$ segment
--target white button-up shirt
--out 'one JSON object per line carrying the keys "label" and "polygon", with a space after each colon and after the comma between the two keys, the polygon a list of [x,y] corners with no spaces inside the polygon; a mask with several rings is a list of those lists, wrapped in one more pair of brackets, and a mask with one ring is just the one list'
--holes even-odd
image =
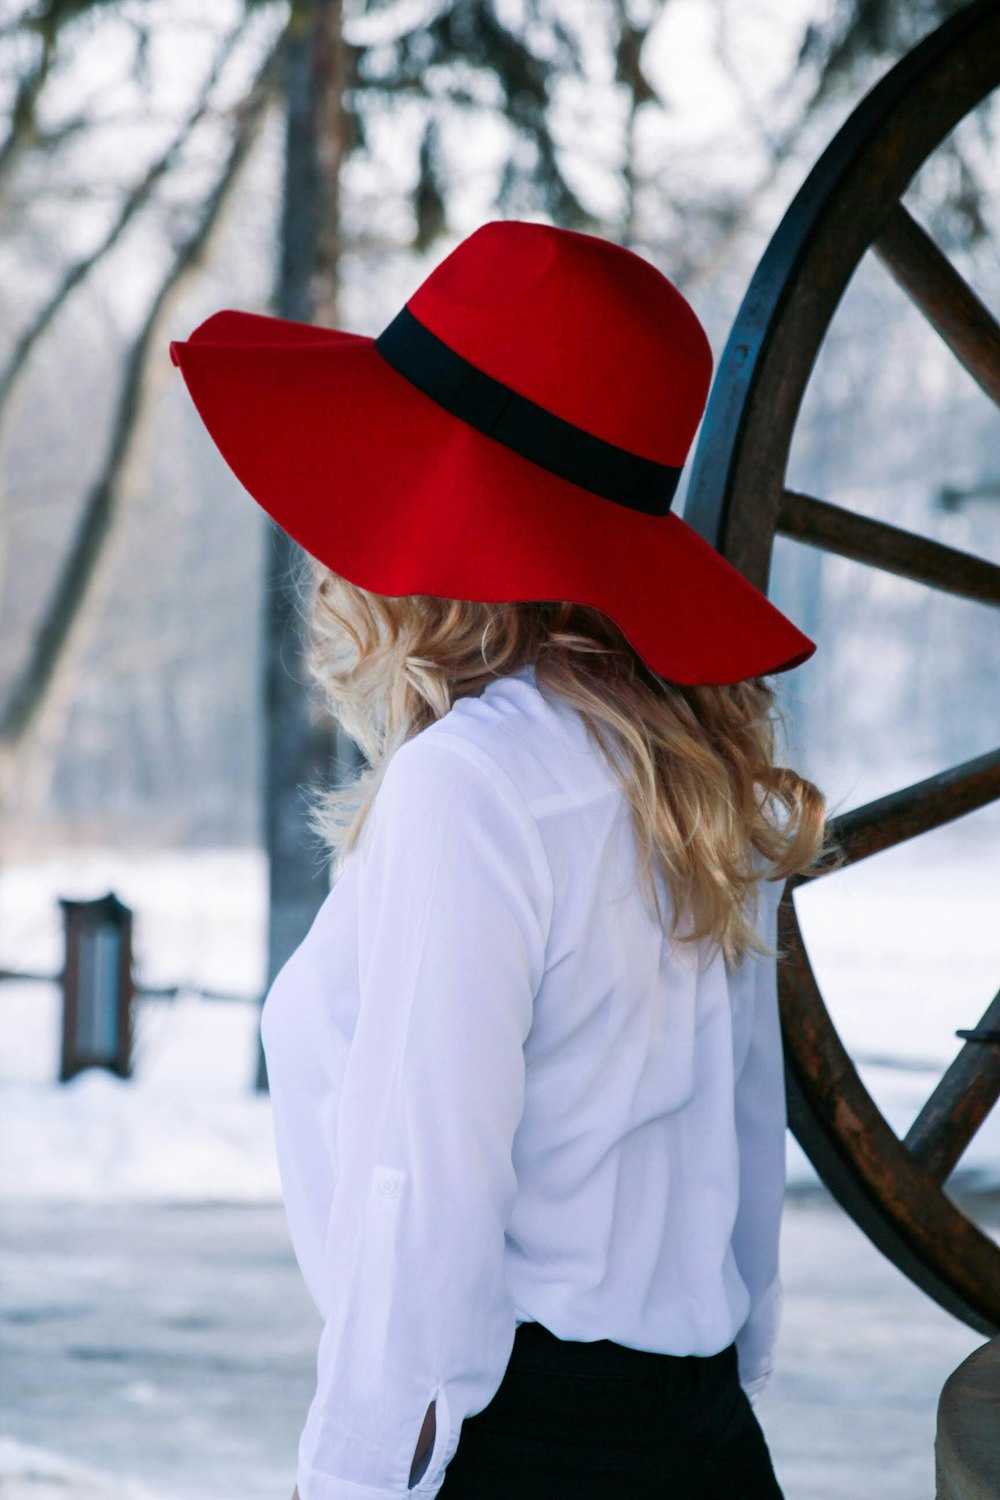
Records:
{"label": "white button-up shirt", "polygon": [[[752,953],[735,969],[667,939],[641,896],[630,810],[618,783],[572,707],[540,690],[531,667],[494,681],[403,744],[391,758],[361,836],[308,932],[268,990],[261,1021],[284,1203],[297,1262],[322,1318],[315,1391],[299,1441],[297,1479],[300,1500],[374,1500],[438,1494],[466,1417],[485,1408],[503,1380],[518,1322],[535,1319],[563,1340],[610,1339],[641,1350],[710,1356],[736,1340],[741,1385],[754,1397],[769,1379],[780,1311],[779,1232],[785,1182],[786,1107],[775,964]],[[436,1400],[436,1440],[421,1479],[407,1487],[425,1411]],[[760,932],[773,945],[783,881],[762,883]],[[657,871],[662,903],[669,914],[669,889]]]}

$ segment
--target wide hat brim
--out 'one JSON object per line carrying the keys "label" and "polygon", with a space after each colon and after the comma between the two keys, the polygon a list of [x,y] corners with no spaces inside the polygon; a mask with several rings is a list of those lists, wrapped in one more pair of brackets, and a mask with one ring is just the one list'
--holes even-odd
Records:
{"label": "wide hat brim", "polygon": [[186,341],[172,341],[169,348],[209,434],[234,474],[258,505],[306,551],[353,584],[387,596],[418,594],[477,601],[564,600],[595,606],[610,617],[655,674],[683,684],[724,684],[791,669],[811,657],[817,646],[690,526],[673,513],[650,515],[603,498],[548,471],[450,414],[387,363],[368,337],[248,312],[222,310],[205,319]]}

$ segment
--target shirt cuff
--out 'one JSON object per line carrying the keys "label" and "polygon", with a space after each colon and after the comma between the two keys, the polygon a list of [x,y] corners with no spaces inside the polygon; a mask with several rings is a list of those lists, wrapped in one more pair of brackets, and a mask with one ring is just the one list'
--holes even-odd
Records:
{"label": "shirt cuff", "polygon": [[772,1367],[767,1367],[741,1383],[743,1389],[752,1405],[755,1405],[757,1399],[769,1383],[773,1373]]}
{"label": "shirt cuff", "polygon": [[774,1355],[784,1302],[784,1291],[780,1272],[763,1293],[756,1298],[746,1321],[737,1334],[736,1339],[740,1383],[751,1399],[762,1390],[773,1373]]}
{"label": "shirt cuff", "polygon": [[443,1485],[443,1475],[438,1475],[432,1483],[425,1478],[413,1486],[402,1489],[390,1489],[365,1485],[326,1474],[314,1469],[308,1468],[299,1471],[297,1482],[299,1500],[403,1500],[407,1497],[416,1497],[420,1500],[433,1500]]}

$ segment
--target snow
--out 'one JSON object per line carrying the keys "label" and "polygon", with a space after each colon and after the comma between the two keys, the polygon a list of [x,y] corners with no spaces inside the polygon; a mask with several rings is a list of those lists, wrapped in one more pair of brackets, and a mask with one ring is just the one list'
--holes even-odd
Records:
{"label": "snow", "polygon": [[[295,1263],[282,1207],[267,1095],[254,1092],[264,948],[265,865],[258,850],[134,853],[101,849],[0,870],[0,966],[53,974],[61,963],[60,895],[86,899],[113,891],[135,911],[136,970],[146,984],[182,986],[174,999],[143,997],[136,1005],[132,1078],[91,1067],[64,1084],[57,1082],[62,1001],[57,983],[13,980],[0,984],[0,1190],[2,1195],[0,1312],[5,1348],[4,1434],[0,1436],[0,1495],[9,1500],[252,1500],[292,1494],[297,1440],[311,1396],[319,1322]],[[936,1403],[945,1379],[984,1339],[912,1286],[833,1202],[788,1132],[789,1193],[782,1227],[782,1263],[786,1297],[774,1378],[755,1406],[788,1500],[848,1500],[868,1491],[875,1472],[883,1500],[932,1500]],[[977,1023],[996,986],[1000,865],[992,819],[973,816],[796,891],[796,905],[811,957],[836,1025],[889,1124],[902,1135],[960,1045],[953,1030]],[[966,1212],[996,1237],[1000,1184],[1000,1137],[994,1110],[948,1182],[967,1191]]]}
{"label": "snow", "polygon": [[[288,1500],[294,1485],[297,1441],[312,1394],[319,1323],[293,1259],[281,1208],[250,1204],[60,1203],[40,1201],[6,1205],[0,1228],[4,1261],[0,1300],[5,1368],[18,1374],[4,1381],[4,1439],[0,1441],[0,1494],[6,1500],[245,1500]],[[772,1380],[755,1407],[787,1500],[853,1500],[877,1492],[881,1500],[933,1500],[935,1409],[942,1384],[984,1338],[932,1303],[890,1264],[834,1204],[807,1196],[790,1198],[782,1224],[782,1261],[786,1298]]]}
{"label": "snow", "polygon": [[[259,1020],[256,996],[263,978],[264,863],[257,850],[188,853],[75,852],[31,866],[8,866],[0,876],[1,963],[20,972],[56,973],[61,964],[61,916],[55,897],[90,898],[111,889],[134,910],[135,972],[145,985],[181,987],[175,998],[141,997],[134,1007],[133,1077],[125,1079],[103,1068],[89,1067],[62,1084],[57,1081],[62,1017],[61,989],[53,983],[11,979],[0,988],[0,1074],[5,1125],[0,1142],[0,1191],[8,1198],[281,1202],[267,1094],[254,1092]],[[209,999],[201,991],[220,991],[245,998]]]}
{"label": "snow", "polygon": [[23,1496],[25,1500],[101,1500],[155,1500],[157,1492],[133,1479],[123,1478],[91,1465],[68,1459],[48,1449],[20,1442],[13,1438],[0,1436],[0,1494],[13,1498]]}
{"label": "snow", "polygon": [[[57,984],[13,979],[0,986],[0,1075],[4,1120],[0,1146],[0,1191],[6,1199],[281,1202],[267,1094],[254,1091],[264,966],[265,865],[259,850],[156,853],[103,850],[71,854],[0,871],[0,965],[51,974],[61,966],[60,895],[86,899],[112,890],[135,911],[135,971],[146,985],[182,985],[175,999],[145,997],[136,1002],[132,1078],[123,1079],[102,1068],[88,1068],[64,1084],[57,1082],[62,995]],[[962,1043],[954,1030],[975,1025],[996,989],[1000,868],[992,829],[968,819],[797,890],[794,900],[811,959],[834,1023],[875,1101],[897,1134],[902,1136]],[[970,1144],[951,1181],[958,1186],[1000,1186],[1000,1119],[994,1111]],[[816,1173],[789,1131],[787,1160],[790,1187],[816,1185]],[[204,990],[244,998],[206,999]]]}

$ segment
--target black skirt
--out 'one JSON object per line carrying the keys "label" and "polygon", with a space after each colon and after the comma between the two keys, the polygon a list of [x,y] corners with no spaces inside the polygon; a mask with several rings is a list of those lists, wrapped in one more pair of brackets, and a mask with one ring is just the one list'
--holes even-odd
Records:
{"label": "black skirt", "polygon": [[784,1500],[761,1427],[739,1382],[735,1342],[713,1356],[677,1356],[633,1349],[606,1339],[590,1342],[560,1340],[540,1324],[526,1321],[516,1329],[512,1354],[501,1384],[488,1406],[463,1421],[459,1445],[448,1466],[439,1494],[442,1500],[678,1500]]}

